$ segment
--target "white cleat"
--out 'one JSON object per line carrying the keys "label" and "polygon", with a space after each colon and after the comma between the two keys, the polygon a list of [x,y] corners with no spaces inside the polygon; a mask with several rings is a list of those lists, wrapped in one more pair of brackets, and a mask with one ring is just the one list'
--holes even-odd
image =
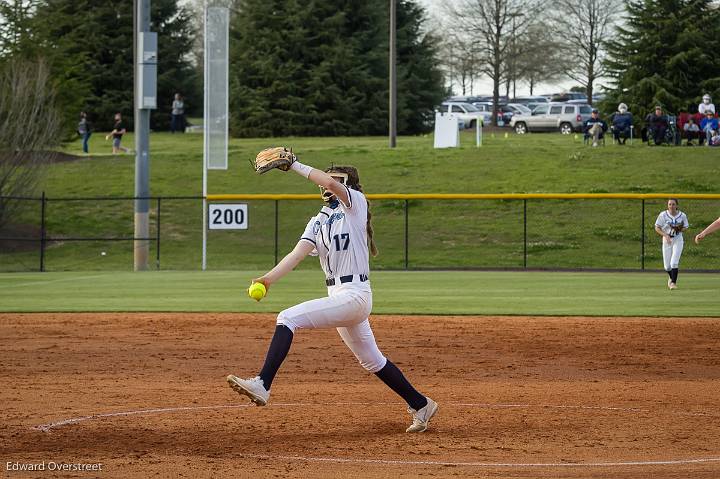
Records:
{"label": "white cleat", "polygon": [[430,398],[427,398],[427,405],[416,412],[413,408],[408,408],[408,412],[412,414],[413,422],[406,430],[406,432],[423,432],[427,430],[430,419],[438,412],[438,404]]}
{"label": "white cleat", "polygon": [[669,285],[669,289],[672,290],[677,289],[677,287],[675,283],[671,282]]}
{"label": "white cleat", "polygon": [[264,406],[268,403],[270,392],[265,389],[263,381],[260,377],[257,377],[249,379],[242,379],[232,375],[228,375],[226,379],[230,387],[238,393],[249,397],[252,402],[257,406]]}
{"label": "white cleat", "polygon": [[672,284],[673,284],[671,279],[669,278],[668,277],[667,285],[669,289],[672,289]]}

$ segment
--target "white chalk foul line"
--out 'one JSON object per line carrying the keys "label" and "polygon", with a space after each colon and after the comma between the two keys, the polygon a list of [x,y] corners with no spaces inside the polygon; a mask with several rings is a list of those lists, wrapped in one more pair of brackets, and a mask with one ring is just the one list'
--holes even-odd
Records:
{"label": "white chalk foul line", "polygon": [[[448,466],[490,468],[524,468],[609,467],[686,465],[708,463],[720,463],[720,457],[643,461],[593,462],[546,462],[508,463],[445,461],[431,461],[354,458],[248,454],[239,454],[240,457],[263,460],[279,460],[329,463],[380,464],[385,465]],[[33,427],[33,429],[48,433],[53,429],[68,425],[105,418],[207,410],[234,409],[254,407],[248,404],[236,405],[193,406],[157,408],[94,414],[61,420]],[[516,408],[540,408],[613,411],[634,413],[641,412],[653,412],[648,409],[605,406],[535,404],[453,403],[443,403],[447,406],[503,409]],[[366,407],[391,405],[396,406],[401,403],[386,403],[339,402],[335,403],[275,403],[270,407],[297,407],[362,406]],[[702,416],[712,416],[704,413],[679,412],[676,414],[686,414]]]}
{"label": "white chalk foul line", "polygon": [[116,417],[139,415],[146,415],[162,413],[168,413],[188,411],[222,409],[239,408],[246,408],[250,405],[217,405],[215,406],[194,406],[182,407],[160,408],[136,410],[96,414],[61,420],[33,427],[33,429],[39,430],[44,432],[48,432],[53,429],[59,427],[98,419]]}
{"label": "white chalk foul line", "polygon": [[391,465],[404,465],[457,466],[491,468],[542,468],[565,467],[607,467],[640,466],[682,465],[720,462],[720,458],[681,459],[673,460],[612,462],[591,462],[581,463],[561,462],[555,463],[551,462],[543,463],[500,463],[478,462],[430,461],[396,460],[370,459],[308,457],[302,456],[239,454],[241,457],[264,460],[281,460],[311,462],[340,463],[374,464]]}
{"label": "white chalk foul line", "polygon": [[[194,406],[158,408],[102,413],[66,419],[36,426],[32,428],[45,432],[63,426],[105,418],[139,415],[147,415],[202,410],[246,408],[251,406],[248,404],[236,405]],[[481,403],[443,403],[448,406],[482,408],[496,408],[500,409],[517,408],[541,408],[618,411],[635,412],[652,412],[646,409],[600,406],[566,405],[534,404],[503,404]],[[396,406],[401,403],[388,403],[376,402],[372,403],[354,402],[337,402],[335,403],[274,403],[269,407],[294,407],[361,406],[365,407],[382,406]],[[701,413],[697,415],[705,415]]]}

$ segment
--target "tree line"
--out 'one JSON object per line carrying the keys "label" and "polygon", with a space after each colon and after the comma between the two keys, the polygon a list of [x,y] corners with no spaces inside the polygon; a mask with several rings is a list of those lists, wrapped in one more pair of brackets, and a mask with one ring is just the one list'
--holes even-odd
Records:
{"label": "tree line", "polygon": [[620,102],[626,103],[635,114],[643,117],[658,103],[671,112],[695,108],[705,92],[720,98],[720,12],[717,2],[705,0],[455,0],[445,4],[444,15],[450,19],[451,28],[443,27],[447,32],[441,45],[444,72],[454,92],[468,96],[478,78],[489,78],[493,83],[493,100],[496,106],[499,95],[514,96],[516,83],[529,85],[531,94],[538,83],[551,83],[562,79],[575,81],[591,103],[594,92],[602,91],[608,98],[598,105],[605,113],[612,113]]}
{"label": "tree line", "polygon": [[[40,61],[48,65],[50,76],[49,87],[57,90],[56,101],[67,129],[74,130],[80,111],[87,111],[95,129],[112,129],[114,113],[119,112],[132,124],[133,102],[133,1],[107,2],[96,0],[6,0],[0,3],[0,68],[11,60]],[[175,91],[187,96],[187,103],[202,110],[198,72],[190,58],[196,28],[191,10],[174,0],[152,0],[152,30],[158,32],[158,110],[152,115],[152,128],[163,129],[168,127],[172,100]]]}
{"label": "tree line", "polygon": [[[388,123],[388,5],[386,0],[234,0],[231,4],[230,84],[231,92],[231,133],[240,136],[305,135],[352,135],[385,134]],[[52,86],[57,90],[57,103],[67,125],[76,125],[79,111],[88,111],[96,129],[111,129],[113,113],[122,112],[132,127],[133,67],[133,2],[102,2],[98,0],[8,0],[0,4],[0,68],[12,58],[40,59],[49,65]],[[183,93],[191,114],[201,115],[202,107],[202,7],[175,0],[152,0],[151,29],[159,33],[158,108],[151,116],[152,129],[167,129],[173,93]],[[428,130],[434,106],[447,94],[436,51],[436,39],[424,30],[425,12],[413,1],[399,0],[397,8],[398,68],[398,132],[408,135]]]}
{"label": "tree line", "polygon": [[[449,92],[468,93],[480,77],[492,80],[494,101],[502,94],[513,96],[519,83],[535,88],[536,84],[571,79],[583,88],[589,99],[600,89],[607,94],[608,102],[601,106],[610,111],[622,100],[638,115],[659,103],[671,112],[697,104],[704,92],[720,97],[720,20],[717,3],[708,0],[455,0],[446,2],[443,24],[434,25],[414,0],[397,0],[398,90],[398,132],[413,135],[431,129],[433,109]],[[389,6],[387,0],[228,0],[231,7],[230,71],[231,133],[238,136],[386,134],[388,127],[388,52]],[[74,129],[79,111],[87,110],[97,129],[111,129],[113,113],[120,111],[131,123],[133,107],[132,2],[102,2],[98,0],[5,0],[0,3],[0,70],[15,61],[43,62],[48,72],[48,85],[63,120],[62,124]],[[190,115],[202,113],[202,1],[152,0],[152,30],[159,33],[158,109],[152,114],[152,128],[167,129],[173,93],[183,93]]]}

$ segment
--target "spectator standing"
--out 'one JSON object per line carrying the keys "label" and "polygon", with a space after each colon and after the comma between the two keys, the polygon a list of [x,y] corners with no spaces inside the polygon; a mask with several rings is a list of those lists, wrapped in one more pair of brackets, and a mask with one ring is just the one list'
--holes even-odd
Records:
{"label": "spectator standing", "polygon": [[631,137],[631,129],[633,121],[632,114],[629,112],[626,104],[620,103],[618,106],[618,111],[611,116],[611,121],[614,137],[617,142],[624,145],[627,139]]}
{"label": "spectator standing", "polygon": [[[700,130],[703,132],[708,145],[709,146],[713,146],[713,137],[716,136],[719,130],[718,125],[718,119],[714,117],[714,113],[710,110],[706,110],[705,117],[702,121],[700,125]],[[702,136],[701,139],[702,142]]]}
{"label": "spectator standing", "polygon": [[80,120],[77,127],[77,131],[82,139],[82,143],[83,153],[88,154],[89,150],[88,142],[91,135],[91,126],[87,118],[86,112],[80,112]]}
{"label": "spectator standing", "polygon": [[664,141],[665,135],[669,125],[668,118],[664,114],[661,106],[657,105],[655,108],[654,113],[649,114],[646,118],[646,135],[648,144],[652,138],[655,145],[660,145]]}
{"label": "spectator standing", "polygon": [[106,140],[112,136],[113,140],[112,146],[112,150],[113,154],[117,154],[120,152],[128,153],[131,151],[129,149],[121,146],[121,141],[123,136],[126,132],[125,126],[122,121],[121,113],[116,113],[114,119],[115,119],[115,123],[112,131],[106,136]]}
{"label": "spectator standing", "polygon": [[702,145],[702,138],[700,134],[700,130],[699,126],[695,123],[694,119],[690,115],[687,120],[683,127],[684,133],[687,140],[687,146],[693,146],[692,140],[696,138]]}
{"label": "spectator standing", "polygon": [[172,104],[171,119],[171,133],[180,132],[184,132],[184,103],[180,94],[181,93],[176,93]]}
{"label": "spectator standing", "polygon": [[705,94],[703,97],[701,102],[698,107],[698,111],[701,115],[705,115],[706,111],[711,111],[713,115],[716,113],[715,105],[711,102],[711,98],[709,94]]}
{"label": "spectator standing", "polygon": [[599,118],[599,113],[597,109],[592,109],[591,118],[590,118],[584,122],[584,128],[585,138],[589,138],[592,137],[593,141],[592,146],[594,147],[598,146],[598,141],[602,138],[608,127],[606,122]]}

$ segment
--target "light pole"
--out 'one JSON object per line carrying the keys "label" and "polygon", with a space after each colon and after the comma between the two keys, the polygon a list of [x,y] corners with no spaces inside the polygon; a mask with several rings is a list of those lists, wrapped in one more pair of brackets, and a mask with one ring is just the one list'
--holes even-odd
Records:
{"label": "light pole", "polygon": [[151,0],[134,0],[133,30],[134,34],[134,113],[135,149],[136,153],[135,164],[134,242],[134,271],[148,270],[149,244],[149,138],[150,116],[151,109],[156,109],[157,93],[157,34],[150,32]]}
{"label": "light pole", "polygon": [[389,148],[396,148],[397,124],[397,99],[396,56],[396,0],[390,0],[390,15],[389,24],[390,34],[389,45]]}

